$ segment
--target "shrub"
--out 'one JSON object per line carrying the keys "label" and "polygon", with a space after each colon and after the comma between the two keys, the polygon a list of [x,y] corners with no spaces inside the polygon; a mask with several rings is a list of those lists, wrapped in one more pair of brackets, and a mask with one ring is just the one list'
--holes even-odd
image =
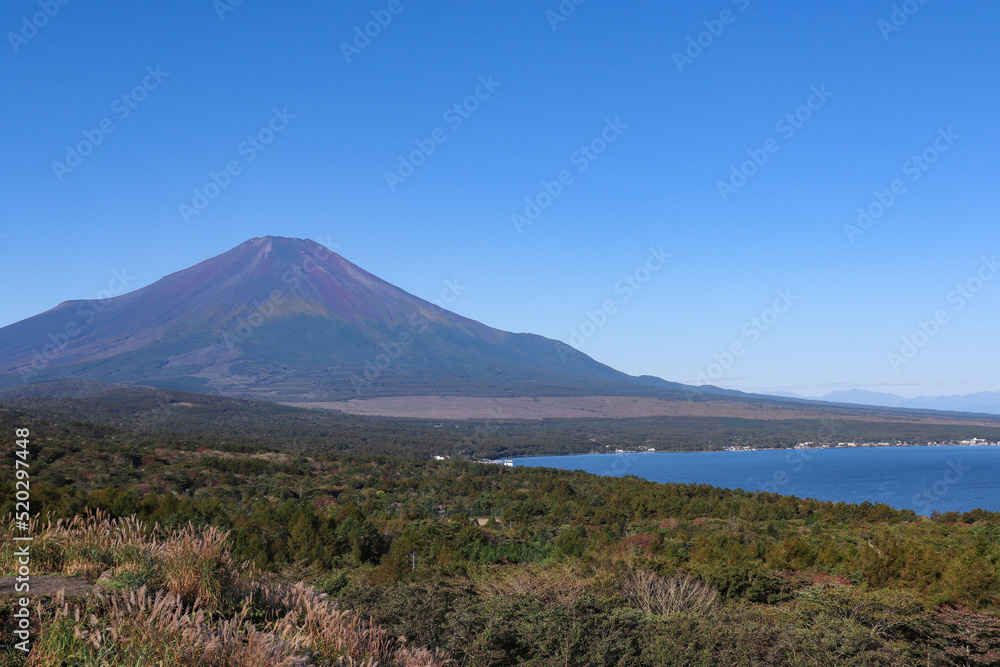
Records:
{"label": "shrub", "polygon": [[620,585],[621,594],[630,605],[649,614],[665,615],[683,612],[706,614],[717,608],[719,600],[718,592],[701,581],[686,574],[677,574],[668,578],[663,577],[650,570],[640,569],[629,572],[623,579]]}
{"label": "shrub", "polygon": [[[199,667],[300,667],[340,664],[365,666],[438,667],[453,663],[445,653],[408,646],[371,620],[338,606],[311,586],[266,580],[230,557],[228,533],[216,528],[198,529],[191,526],[164,535],[158,527],[148,529],[134,518],[117,521],[98,511],[72,520],[38,526],[37,539],[44,542],[47,562],[61,564],[62,572],[87,570],[89,574],[107,566],[101,582],[107,586],[95,588],[86,599],[67,602],[61,591],[45,609],[39,602],[35,616],[39,623],[27,665],[32,667],[69,664],[120,667],[156,664]],[[10,559],[7,548],[0,557]]]}

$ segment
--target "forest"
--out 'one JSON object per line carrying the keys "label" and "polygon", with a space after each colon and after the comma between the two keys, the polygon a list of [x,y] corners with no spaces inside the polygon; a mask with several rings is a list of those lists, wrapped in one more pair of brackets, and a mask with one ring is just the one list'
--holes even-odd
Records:
{"label": "forest", "polygon": [[[0,411],[3,432],[31,429],[32,511],[39,522],[101,517],[107,533],[115,521],[136,521],[137,542],[183,531],[218,531],[231,568],[279,586],[308,585],[311,592],[429,655],[428,662],[408,662],[399,646],[381,664],[686,665],[751,664],[784,665],[998,664],[1000,656],[1000,514],[980,511],[923,517],[883,505],[833,503],[699,485],[657,484],[630,476],[615,478],[541,468],[509,468],[463,460],[429,461],[425,458],[233,443],[230,439],[144,433],[125,427],[45,417],[8,409]],[[53,539],[48,569],[103,580],[114,592],[164,589],[169,562],[138,554],[145,547],[103,551],[95,545],[69,555],[74,538]],[[202,577],[253,606],[254,595],[210,572]],[[112,618],[110,608],[90,599],[71,603],[99,618]],[[13,486],[0,485],[0,513],[14,510]],[[269,620],[264,608],[241,619],[263,633]],[[13,549],[7,527],[0,562],[10,575]],[[208,608],[208,620],[232,619],[237,606]],[[325,656],[374,661],[372,649],[348,654],[337,649]],[[45,634],[59,614],[51,609],[39,617],[41,638]],[[9,650],[4,664],[27,664]],[[4,626],[12,622],[9,605],[3,603]],[[92,656],[70,664],[103,664]]]}
{"label": "forest", "polygon": [[[881,441],[915,444],[957,441],[974,437],[1000,441],[1000,418],[965,419],[963,424],[946,424],[905,414],[867,413],[835,406],[826,409],[827,417],[790,419],[677,416],[673,417],[518,420],[498,418],[493,419],[439,420],[359,416],[330,411],[300,409],[262,401],[137,387],[120,387],[73,397],[0,393],[0,405],[26,416],[36,416],[61,423],[82,421],[93,426],[110,426],[133,433],[133,441],[195,443],[216,447],[264,446],[288,451],[387,454],[425,459],[438,454],[471,459],[584,453],[653,447],[658,451],[715,451],[726,447],[789,448],[800,442]],[[50,383],[57,393],[73,383]]]}

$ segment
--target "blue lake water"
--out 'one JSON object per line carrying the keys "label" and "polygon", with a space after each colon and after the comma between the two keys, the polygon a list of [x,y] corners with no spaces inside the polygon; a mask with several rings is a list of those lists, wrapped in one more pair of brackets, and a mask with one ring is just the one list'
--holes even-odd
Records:
{"label": "blue lake water", "polygon": [[514,459],[515,466],[543,466],[615,476],[632,475],[653,481],[703,484],[752,491],[768,491],[807,498],[855,503],[877,502],[927,515],[935,511],[967,511],[978,508],[1000,512],[1000,446],[915,446],[685,453],[599,454],[533,457]]}

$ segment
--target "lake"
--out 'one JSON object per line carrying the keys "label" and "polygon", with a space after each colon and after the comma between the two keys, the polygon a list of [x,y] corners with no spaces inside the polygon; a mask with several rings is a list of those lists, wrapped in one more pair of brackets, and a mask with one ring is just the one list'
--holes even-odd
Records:
{"label": "lake", "polygon": [[597,454],[533,457],[514,459],[515,466],[542,466],[614,476],[633,475],[653,481],[703,484],[751,491],[768,491],[807,498],[855,503],[877,502],[927,515],[935,511],[967,511],[978,508],[1000,512],[1000,446],[950,446],[881,447],[676,453]]}

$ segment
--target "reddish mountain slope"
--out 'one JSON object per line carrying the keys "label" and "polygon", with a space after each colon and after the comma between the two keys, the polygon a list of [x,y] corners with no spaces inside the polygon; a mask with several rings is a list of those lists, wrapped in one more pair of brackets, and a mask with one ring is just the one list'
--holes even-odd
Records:
{"label": "reddish mountain slope", "polygon": [[94,380],[191,389],[239,395],[257,395],[281,400],[342,398],[405,394],[524,395],[632,394],[677,389],[681,386],[649,378],[633,378],[601,364],[559,342],[537,336],[505,332],[447,311],[389,284],[313,241],[265,236],[252,239],[225,253],[168,276],[146,287],[105,301],[68,301],[42,314],[0,329],[0,387],[44,380]]}

